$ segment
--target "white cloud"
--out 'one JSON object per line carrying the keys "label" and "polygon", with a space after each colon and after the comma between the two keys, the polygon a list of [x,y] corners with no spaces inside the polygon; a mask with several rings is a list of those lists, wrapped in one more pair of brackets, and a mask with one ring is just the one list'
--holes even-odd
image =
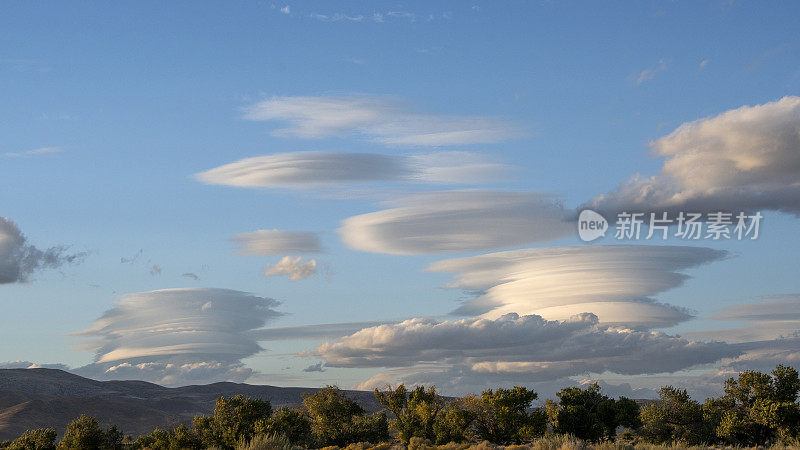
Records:
{"label": "white cloud", "polygon": [[58,268],[66,264],[79,263],[86,255],[86,253],[66,254],[66,247],[53,247],[43,250],[29,244],[16,223],[4,217],[0,217],[0,284],[27,282],[32,274],[41,270]]}
{"label": "white cloud", "polygon": [[302,253],[318,253],[322,252],[322,246],[316,233],[305,231],[263,230],[258,230],[253,232],[238,234],[230,238],[239,244],[238,253],[246,255],[270,255],[291,253],[295,254]]}
{"label": "white cloud", "polygon": [[95,363],[76,369],[76,373],[101,378],[127,379],[134,378],[168,385],[229,380],[241,381],[250,376],[252,370],[245,367],[240,360],[260,352],[261,348],[255,340],[248,335],[248,331],[262,327],[266,321],[281,315],[273,309],[279,303],[275,300],[233,290],[210,288],[182,288],[127,294],[120,302],[97,319],[92,327],[75,335],[92,339],[84,346],[96,353]]}
{"label": "white cloud", "polygon": [[656,327],[673,325],[690,317],[685,309],[656,302],[650,298],[657,293],[680,286],[689,276],[678,272],[723,258],[727,252],[699,247],[625,245],[584,245],[580,246],[524,249],[439,261],[430,265],[429,270],[455,273],[455,280],[447,287],[482,292],[479,296],[466,302],[457,312],[465,314],[481,314],[489,318],[496,318],[508,313],[537,314],[552,320],[562,320],[579,313],[590,312],[599,316],[601,322],[637,327]]}
{"label": "white cloud", "polygon": [[291,13],[291,9],[289,5],[286,5],[280,9],[280,13],[281,12],[285,14],[289,14]]}
{"label": "white cloud", "polygon": [[482,155],[470,152],[443,152],[402,156],[395,156],[367,153],[345,153],[308,151],[304,152],[282,153],[243,159],[195,175],[196,179],[205,183],[243,187],[310,188],[357,183],[382,182],[449,183],[475,184],[493,181],[509,175],[510,167],[493,161]]}
{"label": "white cloud", "polygon": [[60,147],[44,147],[40,148],[29,150],[22,152],[9,152],[5,153],[5,157],[16,158],[25,157],[49,154],[60,153],[64,150]]}
{"label": "white cloud", "polygon": [[384,97],[368,96],[322,96],[318,97],[275,97],[258,103],[246,109],[245,119],[256,121],[287,121],[290,127],[274,130],[273,135],[312,139],[334,136],[353,135],[362,136],[374,141],[389,145],[437,146],[466,144],[491,143],[514,137],[520,134],[513,126],[495,119],[483,117],[434,115],[411,112],[397,102]]}
{"label": "white cloud", "polygon": [[737,346],[719,342],[696,342],[654,331],[642,331],[602,325],[594,314],[581,314],[564,321],[549,321],[535,315],[521,316],[509,314],[495,319],[475,318],[442,322],[425,318],[412,319],[396,324],[367,328],[333,342],[327,342],[317,347],[313,354],[325,360],[328,367],[401,368],[436,378],[449,378],[453,372],[460,372],[460,377],[480,378],[496,382],[519,381],[544,381],[585,374],[609,372],[628,375],[672,372],[742,354]]}
{"label": "white cloud", "polygon": [[653,212],[682,210],[690,212],[760,210],[765,209],[800,214],[800,97],[785,97],[778,101],[755,106],[745,106],[711,117],[683,124],[673,132],[651,143],[654,154],[666,158],[660,173],[649,178],[635,177],[622,185],[615,191],[595,199],[588,206],[614,215],[621,211]]}
{"label": "white cloud", "polygon": [[303,263],[301,257],[284,256],[278,263],[265,265],[264,277],[283,276],[287,276],[290,281],[297,281],[314,276],[317,269],[317,261],[312,259]]}
{"label": "white cloud", "polygon": [[568,235],[574,231],[574,226],[566,221],[567,215],[562,206],[543,194],[512,192],[484,191],[444,191],[409,195],[387,202],[392,208],[351,217],[343,221],[339,232],[344,242],[352,248],[369,252],[407,255],[416,254],[456,253],[494,249],[550,240]]}

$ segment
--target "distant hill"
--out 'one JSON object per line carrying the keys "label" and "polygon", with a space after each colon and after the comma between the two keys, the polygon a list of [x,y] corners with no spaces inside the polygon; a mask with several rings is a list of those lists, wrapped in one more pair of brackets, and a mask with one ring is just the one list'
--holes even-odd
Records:
{"label": "distant hill", "polygon": [[[190,422],[193,416],[211,413],[216,399],[221,396],[243,395],[270,401],[274,407],[299,405],[302,400],[301,393],[317,391],[318,388],[281,387],[235,383],[219,383],[170,388],[142,381],[96,381],[56,369],[0,369],[0,441],[15,438],[26,430],[43,427],[54,427],[61,435],[69,422],[81,414],[93,415],[105,426],[113,424],[125,433],[135,436],[148,433],[156,427],[167,428]],[[371,392],[357,391],[344,391],[369,411],[379,410],[379,406]]]}

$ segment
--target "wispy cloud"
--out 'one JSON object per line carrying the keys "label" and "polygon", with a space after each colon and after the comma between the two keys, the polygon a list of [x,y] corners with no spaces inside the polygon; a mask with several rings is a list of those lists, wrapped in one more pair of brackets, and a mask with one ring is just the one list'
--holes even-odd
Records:
{"label": "wispy cloud", "polygon": [[63,152],[63,149],[60,147],[43,147],[35,149],[20,152],[7,152],[3,155],[6,157],[13,158],[18,158],[35,156],[40,155],[54,154]]}
{"label": "wispy cloud", "polygon": [[275,97],[245,108],[244,118],[253,121],[276,121],[289,123],[289,127],[277,129],[272,135],[309,139],[317,139],[334,136],[360,136],[387,145],[436,146],[490,143],[521,136],[520,130],[514,125],[490,117],[423,114],[412,111],[398,101],[385,97],[363,95],[359,96],[285,97]]}
{"label": "wispy cloud", "polygon": [[231,239],[239,244],[238,253],[245,255],[263,255],[290,254],[319,253],[323,251],[319,238],[316,233],[307,231],[265,230],[255,230],[257,231],[234,235]]}
{"label": "wispy cloud", "polygon": [[638,75],[635,80],[637,85],[640,85],[647,81],[651,80],[660,72],[667,70],[667,64],[663,58],[655,65],[641,71]]}

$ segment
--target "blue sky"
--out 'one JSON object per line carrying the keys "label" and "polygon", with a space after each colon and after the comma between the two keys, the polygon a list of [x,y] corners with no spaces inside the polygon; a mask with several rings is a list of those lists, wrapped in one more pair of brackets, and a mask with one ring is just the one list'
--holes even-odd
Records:
{"label": "blue sky", "polygon": [[[454,245],[451,252],[372,253],[350,240],[337,231],[348,218],[385,209],[412,193],[470,189],[552,194],[568,211],[612,190],[635,175],[655,176],[665,163],[648,144],[671,134],[682,124],[749,106],[765,105],[800,94],[800,45],[795,28],[800,6],[792,2],[477,2],[193,2],[112,4],[96,2],[47,3],[5,2],[0,7],[0,181],[0,215],[15,223],[32,246],[69,246],[64,255],[86,252],[76,261],[33,272],[29,279],[0,284],[0,361],[58,362],[97,376],[111,376],[106,366],[91,373],[100,350],[74,334],[88,328],[128,294],[178,288],[234,290],[280,301],[265,318],[267,328],[431,317],[447,323],[465,318],[447,315],[475,293],[441,287],[454,280],[453,272],[426,272],[427,265],[443,260],[522,248],[585,246],[572,232],[538,240],[522,231],[517,238],[476,249]],[[734,326],[709,319],[727,306],[757,302],[789,302],[763,296],[799,293],[796,191],[781,192],[754,182],[744,187],[786,204],[755,205],[765,215],[759,240],[691,243],[730,252],[724,259],[691,262],[677,271],[693,277],[681,285],[647,294],[661,302],[691,309],[695,318],[656,328],[672,336]],[[247,158],[306,151],[382,155],[395,158],[459,151],[504,168],[486,184],[462,176],[457,182],[411,182],[398,178],[308,186],[242,187],[202,182],[195,175]],[[248,381],[274,384],[355,386],[376,375],[391,373],[395,380],[440,380],[423,371],[353,362],[318,347],[322,339],[260,342],[266,351],[231,360],[253,370]],[[233,236],[258,230],[310,231],[317,234],[323,251],[299,255],[288,251],[239,255]],[[319,114],[304,98],[334,103],[325,120],[342,120],[364,101],[384,120],[349,123],[310,136],[299,132],[297,115]],[[276,264],[286,255],[316,261],[315,275],[301,280],[263,276],[265,264]],[[786,153],[775,166],[790,173],[774,183],[796,186],[800,149],[790,140],[798,109],[788,108]],[[725,352],[699,366],[630,370],[627,375],[714,373],[734,355]],[[422,141],[414,133],[482,126],[493,137]],[[552,379],[558,380],[616,375],[577,368]],[[178,384],[207,379],[149,376],[154,381]],[[501,377],[463,383],[467,386],[517,381]],[[325,362],[326,372],[302,372],[316,362]],[[443,357],[444,373],[464,366]],[[254,107],[273,119],[247,119]],[[464,154],[448,159],[448,165],[464,161]],[[507,227],[501,212],[496,227]],[[757,146],[742,151],[760,154]]]}

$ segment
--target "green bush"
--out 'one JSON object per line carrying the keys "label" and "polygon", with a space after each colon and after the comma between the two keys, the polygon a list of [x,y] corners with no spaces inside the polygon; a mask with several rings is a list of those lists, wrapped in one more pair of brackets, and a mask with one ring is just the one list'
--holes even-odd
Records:
{"label": "green bush", "polygon": [[328,386],[313,394],[308,393],[304,394],[303,406],[311,421],[311,430],[317,445],[321,447],[328,446],[344,446],[354,442],[380,442],[389,438],[388,427],[388,421],[384,413],[366,415],[363,409],[354,401],[348,398],[336,386]]}
{"label": "green bush", "polygon": [[43,428],[39,429],[26,431],[18,438],[3,446],[3,448],[10,450],[55,450],[57,434],[55,429],[51,428]]}
{"label": "green bush", "polygon": [[311,433],[311,422],[307,416],[301,411],[287,408],[278,408],[269,419],[260,421],[256,426],[255,430],[258,435],[273,436],[281,436],[289,440],[291,444],[296,445],[307,446],[313,444],[313,437]]}
{"label": "green bush", "polygon": [[480,396],[471,395],[461,399],[461,406],[473,416],[472,429],[476,438],[500,445],[519,444],[545,434],[547,419],[544,412],[537,410],[531,410],[531,403],[539,396],[536,392],[520,386],[510,389],[499,388],[495,390],[489,389],[482,392]]}
{"label": "green bush", "polygon": [[375,389],[374,394],[379,403],[388,409],[395,416],[390,422],[391,428],[397,432],[397,436],[404,444],[408,444],[412,436],[433,441],[436,440],[435,426],[437,419],[443,408],[444,401],[436,392],[435,387],[431,387],[426,390],[424,386],[418,386],[409,393],[403,383],[395,389],[383,391]]}
{"label": "green bush", "polygon": [[217,401],[212,416],[198,416],[193,419],[193,424],[203,444],[207,446],[214,446],[226,449],[233,449],[242,441],[247,442],[255,436],[257,424],[270,418],[272,411],[270,401],[249,398],[239,395],[231,398],[220,397]]}
{"label": "green bush", "polygon": [[639,428],[639,406],[633,401],[623,397],[616,401],[602,394],[598,383],[594,383],[583,389],[576,387],[565,388],[556,394],[559,399],[558,403],[550,401],[546,403],[546,410],[551,424],[555,432],[561,434],[570,434],[580,439],[594,442],[614,436],[618,426],[624,426],[630,428]]}

